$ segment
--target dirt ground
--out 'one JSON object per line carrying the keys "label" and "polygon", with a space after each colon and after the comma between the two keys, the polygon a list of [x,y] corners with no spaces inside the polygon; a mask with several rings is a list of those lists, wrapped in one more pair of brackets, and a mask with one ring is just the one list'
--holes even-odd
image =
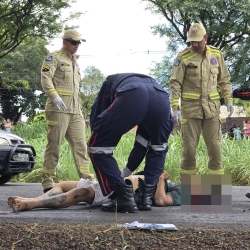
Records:
{"label": "dirt ground", "polygon": [[115,224],[107,226],[93,225],[77,225],[55,224],[36,224],[6,223],[0,225],[0,250],[28,250],[45,249],[52,250],[56,249],[61,250],[65,249],[98,250],[122,250],[129,249],[138,250],[187,249],[235,249],[250,249],[250,240],[249,242],[250,229],[238,228],[228,228],[216,229],[208,228],[204,229],[198,228],[178,228],[178,231],[162,231],[160,232],[152,231],[132,230],[117,228]]}

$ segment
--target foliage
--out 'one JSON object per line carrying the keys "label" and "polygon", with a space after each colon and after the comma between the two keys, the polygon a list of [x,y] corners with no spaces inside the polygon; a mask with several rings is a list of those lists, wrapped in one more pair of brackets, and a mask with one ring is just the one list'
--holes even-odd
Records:
{"label": "foliage", "polygon": [[47,125],[45,121],[38,121],[29,124],[21,123],[23,122],[18,122],[15,127],[14,133],[21,137],[21,138],[25,139],[26,143],[33,140],[33,139],[35,140],[43,137],[44,134],[46,138],[46,129]]}
{"label": "foliage", "polygon": [[222,50],[224,55],[232,77],[232,82],[237,86],[250,85],[250,75],[249,70],[250,58],[248,55],[250,44],[249,31],[250,23],[250,2],[247,0],[237,1],[239,0],[228,0],[226,1],[216,0],[142,0],[142,2],[148,2],[146,9],[150,11],[154,14],[164,16],[166,23],[152,27],[154,34],[157,34],[161,37],[166,37],[167,49],[169,55],[164,58],[162,62],[162,67],[158,66],[155,70],[151,70],[151,74],[157,78],[158,75],[164,75],[161,71],[165,71],[166,78],[163,82],[168,83],[170,67],[165,67],[164,64],[168,65],[175,57],[172,55],[176,55],[179,50],[184,48],[187,37],[188,31],[192,23],[197,22],[202,23],[206,29],[208,37],[208,44],[217,47]]}
{"label": "foliage", "polygon": [[33,120],[35,121],[33,122],[46,121],[46,117],[45,113],[41,113],[41,114],[36,115]]}
{"label": "foliage", "polygon": [[66,9],[70,8],[72,3],[77,2],[73,0],[68,1],[64,0],[31,0],[27,1],[19,0],[2,0],[0,3],[0,16],[1,20],[0,37],[0,103],[5,117],[10,117],[13,121],[17,122],[20,118],[22,114],[26,115],[32,119],[36,113],[36,109],[43,109],[46,97],[44,93],[37,95],[37,90],[41,90],[40,81],[40,70],[44,57],[48,52],[45,46],[49,43],[44,39],[51,39],[57,36],[65,28],[74,28],[68,26],[67,22],[77,18],[84,13],[80,12],[72,13],[67,13],[66,18],[62,18],[62,14]]}
{"label": "foliage", "polygon": [[233,105],[236,106],[242,106],[244,109],[247,117],[249,117],[250,115],[250,102],[246,100],[242,100],[238,98],[234,98],[233,101]]}
{"label": "foliage", "polygon": [[160,63],[154,62],[154,67],[150,69],[150,75],[154,77],[159,84],[164,88],[169,91],[169,80],[171,76],[172,66],[172,65],[168,59],[169,58],[164,56],[163,60]]}
{"label": "foliage", "polygon": [[85,118],[88,118],[91,111],[91,108],[97,95],[102,84],[105,79],[105,77],[101,72],[99,69],[94,66],[88,66],[84,71],[84,76],[80,83],[81,85],[81,94],[83,111]]}
{"label": "foliage", "polygon": [[45,46],[48,43],[44,40],[39,38],[28,38],[25,43],[22,43],[15,49],[4,57],[1,61],[0,87],[2,91],[0,95],[0,103],[5,117],[10,117],[13,121],[17,122],[22,114],[32,117],[36,114],[35,109],[43,109],[45,102],[45,98],[44,94],[38,95],[36,91],[41,90],[40,79],[40,71],[43,59],[48,52]]}
{"label": "foliage", "polygon": [[83,13],[79,12],[70,14],[65,18],[62,18],[62,14],[64,10],[70,8],[71,4],[75,2],[74,0],[28,0],[1,0],[0,5],[0,17],[1,21],[0,36],[0,58],[2,58],[12,51],[19,45],[27,39],[31,37],[36,38],[46,38],[50,39],[62,31],[63,27],[67,24],[67,20],[68,21],[78,17]]}
{"label": "foliage", "polygon": [[[248,153],[250,152],[250,141],[245,139],[240,141],[231,140],[227,137],[223,137],[222,142],[222,160],[225,170],[225,174],[232,174],[232,185],[250,185],[250,170]],[[30,173],[25,173],[17,175],[12,181],[31,182],[40,182],[42,171],[43,158],[45,149],[47,143],[46,136],[46,122],[35,122],[29,125],[22,125],[18,124],[15,128],[15,133],[25,139],[27,143],[33,145],[37,153],[35,169]],[[169,137],[169,149],[166,156],[165,169],[170,175],[172,181],[179,181],[179,167],[181,159],[181,143],[182,145],[181,135],[178,133]],[[70,148],[67,142],[64,140],[60,152],[60,159],[57,168],[57,176],[56,181],[69,180],[78,180],[79,178],[75,169],[73,160],[71,156]],[[114,156],[116,159],[119,167],[122,168],[126,165],[129,154],[133,146],[135,137],[135,131],[130,131],[122,137],[114,152]],[[197,149],[196,159],[198,172],[200,174],[206,174],[208,161],[207,151],[203,137],[201,137]],[[141,171],[144,167],[145,161],[143,161],[136,171]],[[87,132],[87,139],[90,135],[90,130],[88,127]],[[91,164],[91,172],[94,173],[94,171]]]}

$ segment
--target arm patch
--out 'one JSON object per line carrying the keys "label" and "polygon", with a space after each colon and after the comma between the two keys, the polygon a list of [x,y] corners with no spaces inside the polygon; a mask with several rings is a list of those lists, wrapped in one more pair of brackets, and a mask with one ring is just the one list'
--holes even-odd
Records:
{"label": "arm patch", "polygon": [[180,62],[180,60],[175,59],[173,65],[174,66],[179,66]]}
{"label": "arm patch", "polygon": [[50,55],[46,56],[45,61],[52,61],[52,56],[48,56]]}
{"label": "arm patch", "polygon": [[43,66],[42,71],[45,72],[50,70],[50,68],[47,64]]}

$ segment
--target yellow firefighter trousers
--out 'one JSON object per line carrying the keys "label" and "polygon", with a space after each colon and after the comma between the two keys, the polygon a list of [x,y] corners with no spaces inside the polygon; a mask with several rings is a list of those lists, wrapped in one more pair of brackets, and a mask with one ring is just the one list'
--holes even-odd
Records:
{"label": "yellow firefighter trousers", "polygon": [[58,163],[60,151],[60,147],[65,137],[67,141],[68,141],[77,171],[80,178],[85,178],[92,180],[94,179],[94,175],[89,172],[89,161],[87,157],[86,132],[85,126],[85,122],[82,115],[73,114],[69,114],[51,111],[46,111],[47,125],[48,123],[47,132],[47,141],[48,141],[44,156],[43,172],[42,177],[42,185],[44,189],[53,187],[54,183],[53,179],[55,178],[56,174],[56,167]]}
{"label": "yellow firefighter trousers", "polygon": [[209,159],[208,166],[208,174],[217,174],[219,175],[224,173],[222,164],[221,155],[221,124],[218,115],[210,119],[182,119],[181,129],[182,139],[182,156],[180,168],[180,174],[196,174],[196,149],[199,142],[200,136],[203,135],[204,139],[207,149]]}

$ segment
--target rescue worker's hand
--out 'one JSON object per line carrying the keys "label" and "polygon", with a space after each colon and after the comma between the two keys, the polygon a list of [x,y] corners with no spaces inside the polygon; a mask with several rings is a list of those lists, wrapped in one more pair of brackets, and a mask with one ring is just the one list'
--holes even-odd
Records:
{"label": "rescue worker's hand", "polygon": [[230,112],[228,116],[230,117],[233,113],[234,112],[234,108],[232,104],[230,103],[228,104],[227,105],[227,112]]}
{"label": "rescue worker's hand", "polygon": [[179,124],[181,119],[181,114],[179,110],[175,110],[177,111],[174,111],[172,115],[175,122],[175,124]]}
{"label": "rescue worker's hand", "polygon": [[170,176],[166,171],[163,171],[163,172],[159,178],[160,179],[168,180]]}
{"label": "rescue worker's hand", "polygon": [[53,103],[56,105],[59,110],[66,110],[67,108],[65,104],[61,98],[61,97],[58,96],[53,99]]}

